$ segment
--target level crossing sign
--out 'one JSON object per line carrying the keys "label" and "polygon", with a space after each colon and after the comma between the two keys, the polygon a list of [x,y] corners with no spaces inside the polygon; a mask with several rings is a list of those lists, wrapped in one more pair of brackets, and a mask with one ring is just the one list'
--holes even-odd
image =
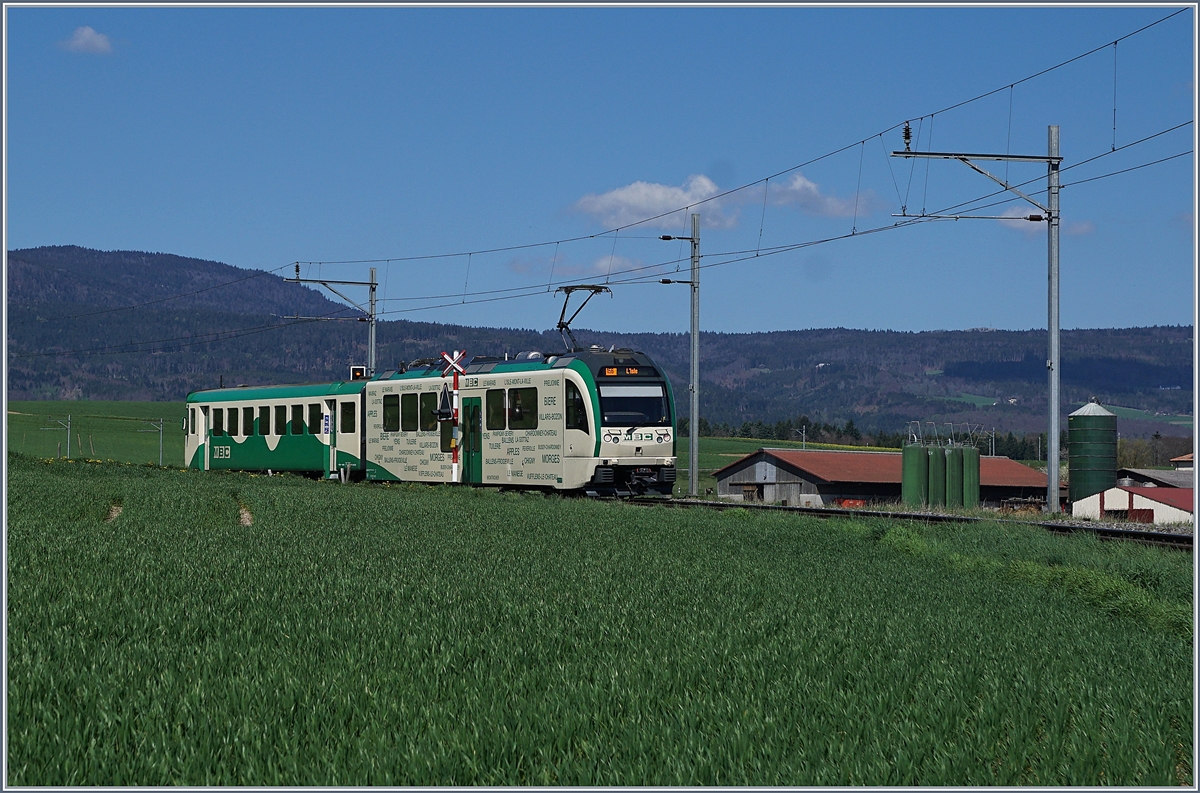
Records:
{"label": "level crossing sign", "polygon": [[443,378],[450,375],[452,371],[460,375],[466,372],[462,362],[465,360],[466,353],[465,349],[461,351],[457,350],[453,354],[442,352],[441,356],[445,363],[442,373]]}

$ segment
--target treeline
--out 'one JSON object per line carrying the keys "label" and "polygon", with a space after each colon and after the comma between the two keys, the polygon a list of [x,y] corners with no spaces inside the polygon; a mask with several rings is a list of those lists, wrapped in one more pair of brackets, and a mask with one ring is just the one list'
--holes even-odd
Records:
{"label": "treeline", "polygon": [[[699,432],[702,437],[731,437],[770,440],[794,440],[845,445],[863,445],[901,447],[907,436],[903,433],[878,433],[874,435],[865,435],[851,418],[842,425],[813,421],[805,414],[796,419],[787,419],[773,423],[758,420],[733,426],[728,423],[711,423],[702,416],[699,422]],[[679,433],[686,435],[690,430],[689,418],[684,417],[679,420]]]}

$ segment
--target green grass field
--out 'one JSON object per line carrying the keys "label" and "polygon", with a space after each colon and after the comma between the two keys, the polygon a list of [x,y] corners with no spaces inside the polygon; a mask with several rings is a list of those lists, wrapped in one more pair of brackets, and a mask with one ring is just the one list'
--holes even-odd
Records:
{"label": "green grass field", "polygon": [[184,437],[180,423],[185,414],[184,402],[60,401],[9,401],[8,406],[8,446],[10,450],[38,457],[53,457],[67,452],[66,429],[57,422],[71,418],[71,457],[132,462],[159,462],[159,434],[146,420],[163,419],[163,464],[170,466],[182,466]]}
{"label": "green grass field", "polygon": [[[1151,411],[1110,405],[1102,406],[1120,418],[1134,419],[1159,422],[1175,425],[1192,427],[1193,423],[1193,417],[1182,415],[1158,415]],[[1071,409],[1082,406],[1078,405]]]}
{"label": "green grass field", "polygon": [[112,464],[8,458],[8,785],[1010,785],[1192,785],[1192,559],[1186,553],[1052,535],[1028,527],[835,520],[737,510],[715,513],[440,486],[356,484]]}

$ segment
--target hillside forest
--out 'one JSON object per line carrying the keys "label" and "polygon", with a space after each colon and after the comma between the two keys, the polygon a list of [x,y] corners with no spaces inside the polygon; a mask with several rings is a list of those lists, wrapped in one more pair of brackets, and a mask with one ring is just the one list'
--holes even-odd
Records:
{"label": "hillside forest", "polygon": [[[284,276],[168,254],[58,246],[9,251],[7,255],[9,399],[182,400],[190,391],[227,385],[344,380],[350,364],[366,363],[367,332],[356,311],[306,286],[285,282]],[[701,432],[765,438],[805,433],[808,439],[860,443],[906,434],[913,421],[939,425],[942,432],[987,432],[1016,444],[1033,442],[1046,423],[1045,330],[988,330],[905,332],[836,328],[743,334],[701,333]],[[1061,331],[1064,429],[1065,414],[1092,398],[1119,408],[1122,439],[1191,436],[1193,328],[1187,325]],[[565,345],[557,331],[526,328],[492,328],[380,319],[376,338],[380,372],[454,348],[482,355],[514,354],[523,350],[562,351]],[[617,333],[582,329],[575,332],[580,343],[633,348],[650,354],[671,378],[681,416],[687,417],[688,333]],[[558,319],[546,314],[546,327]]]}

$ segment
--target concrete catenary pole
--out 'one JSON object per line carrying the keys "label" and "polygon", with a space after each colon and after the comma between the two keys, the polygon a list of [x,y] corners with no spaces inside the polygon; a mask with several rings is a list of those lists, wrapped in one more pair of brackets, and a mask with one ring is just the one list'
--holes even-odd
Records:
{"label": "concrete catenary pole", "polygon": [[1049,125],[1048,130],[1048,154],[1051,158],[1048,164],[1048,329],[1049,423],[1047,461],[1047,510],[1053,514],[1059,511],[1060,408],[1059,281],[1059,197],[1060,185],[1059,162],[1060,141],[1058,125]]}
{"label": "concrete catenary pole", "polygon": [[691,349],[689,443],[689,495],[694,497],[698,495],[699,402],[699,338],[700,330],[699,321],[700,251],[699,214],[692,214],[691,256]]}

